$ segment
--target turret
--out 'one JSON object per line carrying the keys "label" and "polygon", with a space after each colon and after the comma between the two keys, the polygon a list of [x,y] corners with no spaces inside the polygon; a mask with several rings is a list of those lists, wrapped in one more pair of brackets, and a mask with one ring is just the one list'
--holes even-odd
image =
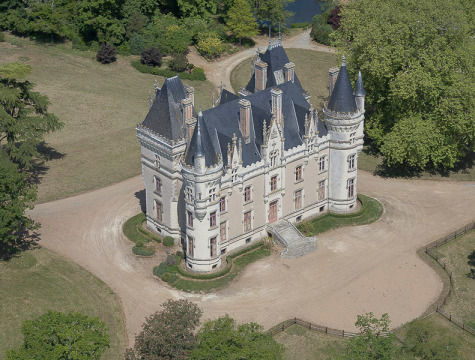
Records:
{"label": "turret", "polygon": [[365,99],[366,93],[363,86],[363,82],[362,78],[361,71],[359,71],[355,88],[354,94],[356,103],[359,111],[365,112],[364,104],[365,106]]}

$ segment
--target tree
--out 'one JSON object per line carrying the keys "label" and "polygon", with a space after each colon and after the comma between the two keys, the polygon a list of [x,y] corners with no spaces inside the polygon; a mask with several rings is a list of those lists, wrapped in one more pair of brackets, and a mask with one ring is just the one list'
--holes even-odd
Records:
{"label": "tree", "polygon": [[0,147],[13,161],[22,166],[27,168],[32,166],[34,158],[39,155],[37,147],[44,139],[44,135],[62,128],[63,124],[54,114],[48,112],[49,101],[47,97],[31,90],[35,85],[24,79],[32,70],[31,66],[18,63],[5,63],[0,66]]}
{"label": "tree", "polygon": [[255,13],[258,20],[262,22],[266,21],[273,25],[284,24],[287,18],[291,16],[292,12],[285,10],[288,4],[293,2],[295,0],[253,0]]}
{"label": "tree", "polygon": [[226,46],[219,37],[219,35],[215,32],[208,32],[206,33],[202,33],[198,34],[198,41],[196,47],[200,54],[206,58],[213,58],[218,57],[221,53],[225,51]]}
{"label": "tree", "polygon": [[104,323],[97,318],[88,316],[78,313],[71,313],[65,314],[55,311],[49,311],[36,319],[25,321],[22,326],[22,333],[24,337],[24,345],[19,349],[12,349],[7,352],[7,360],[47,359],[52,360],[79,360],[100,359],[105,349],[109,347],[110,342],[108,333]]}
{"label": "tree", "polygon": [[450,169],[465,158],[473,154],[475,144],[474,61],[473,21],[474,3],[467,0],[455,0],[448,2],[440,0],[363,0],[352,2],[342,8],[341,26],[335,34],[341,52],[345,53],[349,70],[353,77],[361,70],[366,91],[366,133],[374,146],[384,155],[388,166],[416,169]]}
{"label": "tree", "polygon": [[164,309],[160,312],[157,312],[148,317],[142,327],[142,331],[136,336],[134,347],[127,349],[125,356],[126,360],[151,359],[186,359],[190,352],[195,347],[195,341],[194,330],[199,324],[202,312],[197,305],[187,300],[169,300],[161,305]]}
{"label": "tree", "polygon": [[162,60],[162,55],[159,50],[153,47],[150,48],[145,50],[144,50],[141,55],[141,63],[145,65],[152,66],[161,66]]}
{"label": "tree", "polygon": [[409,324],[408,329],[405,334],[405,338],[404,345],[409,351],[419,359],[424,360],[446,360],[459,359],[458,350],[460,346],[456,339],[451,336],[445,331],[435,327],[429,323],[418,320],[414,320]]}
{"label": "tree", "polygon": [[33,207],[33,203],[36,199],[36,186],[30,184],[27,180],[27,175],[19,171],[18,166],[10,160],[4,151],[0,150],[0,259],[6,259],[23,247],[27,244],[23,241],[25,232],[38,228],[38,225],[29,217],[25,216],[25,210]]}
{"label": "tree", "polygon": [[247,0],[235,0],[233,5],[227,13],[228,17],[227,24],[230,29],[235,37],[239,38],[240,45],[242,37],[252,37],[257,35],[257,24],[255,19],[252,13],[251,8]]}
{"label": "tree", "polygon": [[473,250],[472,253],[469,254],[467,258],[468,258],[467,264],[471,267],[470,270],[469,274],[468,272],[468,277],[475,279],[475,250]]}
{"label": "tree", "polygon": [[117,59],[117,51],[115,47],[113,45],[103,44],[99,50],[98,51],[96,57],[97,61],[101,62],[103,64],[109,64],[116,61]]}
{"label": "tree", "polygon": [[235,359],[276,360],[283,359],[283,346],[278,343],[269,335],[262,332],[263,327],[255,323],[250,323],[238,325],[228,314],[215,320],[208,320],[198,332],[198,337],[199,345],[191,352],[190,359],[197,360],[211,359],[220,360]]}
{"label": "tree", "polygon": [[172,57],[171,58],[168,62],[168,66],[172,71],[181,72],[185,71],[188,67],[188,61],[186,55],[181,53],[172,53]]}
{"label": "tree", "polygon": [[217,9],[217,3],[213,0],[177,0],[178,7],[182,18],[191,17],[207,17],[211,14],[215,14]]}

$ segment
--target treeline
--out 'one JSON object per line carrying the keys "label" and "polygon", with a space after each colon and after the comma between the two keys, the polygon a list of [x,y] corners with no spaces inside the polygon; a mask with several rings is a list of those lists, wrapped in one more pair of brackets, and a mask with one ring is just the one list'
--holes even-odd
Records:
{"label": "treeline", "polygon": [[251,36],[258,23],[269,21],[273,23],[284,22],[289,13],[284,10],[286,5],[293,0],[247,0],[244,7],[240,3],[238,14],[233,13],[233,19],[251,17],[253,25],[243,33],[241,29],[233,29],[226,25],[229,19],[228,13],[238,0],[64,0],[5,0],[0,3],[0,30],[9,30],[18,35],[34,37],[38,40],[56,42],[67,39],[72,41],[74,49],[97,49],[100,44],[110,44],[116,46],[119,53],[139,54],[146,48],[155,47],[164,55],[171,53],[183,53],[189,45],[201,43],[201,48],[214,47],[223,52],[223,41],[228,40],[226,31],[231,30],[236,38],[246,37],[246,32]]}

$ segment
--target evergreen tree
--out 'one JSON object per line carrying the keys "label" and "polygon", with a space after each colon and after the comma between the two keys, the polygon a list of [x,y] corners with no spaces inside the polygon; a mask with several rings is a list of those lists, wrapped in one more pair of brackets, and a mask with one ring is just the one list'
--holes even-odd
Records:
{"label": "evergreen tree", "polygon": [[235,37],[239,38],[240,45],[242,37],[252,37],[257,35],[257,25],[256,20],[253,15],[249,3],[245,0],[235,0],[233,5],[230,9],[227,14],[228,18],[227,24],[230,29]]}

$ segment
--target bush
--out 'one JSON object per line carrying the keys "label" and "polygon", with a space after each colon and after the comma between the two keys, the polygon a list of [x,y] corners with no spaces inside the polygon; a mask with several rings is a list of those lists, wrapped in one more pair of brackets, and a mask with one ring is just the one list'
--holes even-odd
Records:
{"label": "bush", "polygon": [[141,63],[145,65],[154,67],[157,66],[161,66],[162,60],[162,55],[159,50],[153,47],[150,48],[143,51],[142,50],[141,59]]}
{"label": "bush", "polygon": [[209,59],[217,57],[221,54],[226,50],[226,46],[219,37],[216,32],[207,32],[209,33],[199,34],[198,39],[199,39],[196,45],[198,52],[205,58]]}
{"label": "bush", "polygon": [[140,34],[134,33],[131,37],[129,41],[130,48],[130,52],[135,55],[139,55],[140,54],[144,51],[146,46],[145,43],[144,37]]}
{"label": "bush", "polygon": [[103,64],[108,64],[116,61],[117,59],[117,53],[116,48],[112,45],[103,44],[97,53],[96,57],[97,61],[101,62]]}
{"label": "bush", "polygon": [[180,72],[184,72],[188,67],[188,62],[187,58],[185,54],[179,53],[173,53],[171,58],[168,62],[168,67],[173,71]]}
{"label": "bush", "polygon": [[[162,69],[149,66],[142,64],[139,60],[131,61],[131,65],[140,72],[145,73],[166,77],[173,77],[177,73],[167,69]],[[192,73],[188,73],[184,72],[178,74],[181,79],[193,80],[202,81],[207,80],[203,69],[198,67],[194,67]]]}
{"label": "bush", "polygon": [[6,40],[5,33],[4,33],[0,31],[0,42],[5,42]]}
{"label": "bush", "polygon": [[325,19],[323,19],[322,15],[317,15],[314,19],[318,17],[322,17],[318,20],[314,21],[311,32],[311,36],[313,40],[321,44],[323,44],[329,46],[331,45],[331,41],[330,34],[334,32],[331,25],[327,24]]}
{"label": "bush", "polygon": [[144,245],[143,241],[140,240],[136,242],[136,247],[142,247]]}
{"label": "bush", "polygon": [[176,265],[176,256],[174,255],[168,255],[166,259],[166,263],[168,266],[172,266]]}
{"label": "bush", "polygon": [[159,266],[155,266],[153,269],[153,273],[154,275],[159,277],[162,278],[165,273],[174,272],[176,271],[176,267],[174,266],[168,266],[166,262],[162,262]]}
{"label": "bush", "polygon": [[145,256],[151,256],[155,254],[155,250],[148,247],[140,246],[135,246],[132,248],[132,252],[136,255]]}
{"label": "bush", "polygon": [[162,280],[168,283],[172,283],[176,281],[178,278],[176,274],[169,272],[167,272],[162,276]]}
{"label": "bush", "polygon": [[165,246],[169,247],[174,246],[174,239],[171,237],[170,236],[166,236],[165,238],[164,236],[163,242],[164,246]]}
{"label": "bush", "polygon": [[117,47],[117,53],[121,55],[127,56],[131,54],[130,47],[129,43],[125,42],[118,46]]}
{"label": "bush", "polygon": [[180,259],[184,259],[185,257],[183,252],[181,251],[177,251],[176,254],[176,256],[180,258]]}

